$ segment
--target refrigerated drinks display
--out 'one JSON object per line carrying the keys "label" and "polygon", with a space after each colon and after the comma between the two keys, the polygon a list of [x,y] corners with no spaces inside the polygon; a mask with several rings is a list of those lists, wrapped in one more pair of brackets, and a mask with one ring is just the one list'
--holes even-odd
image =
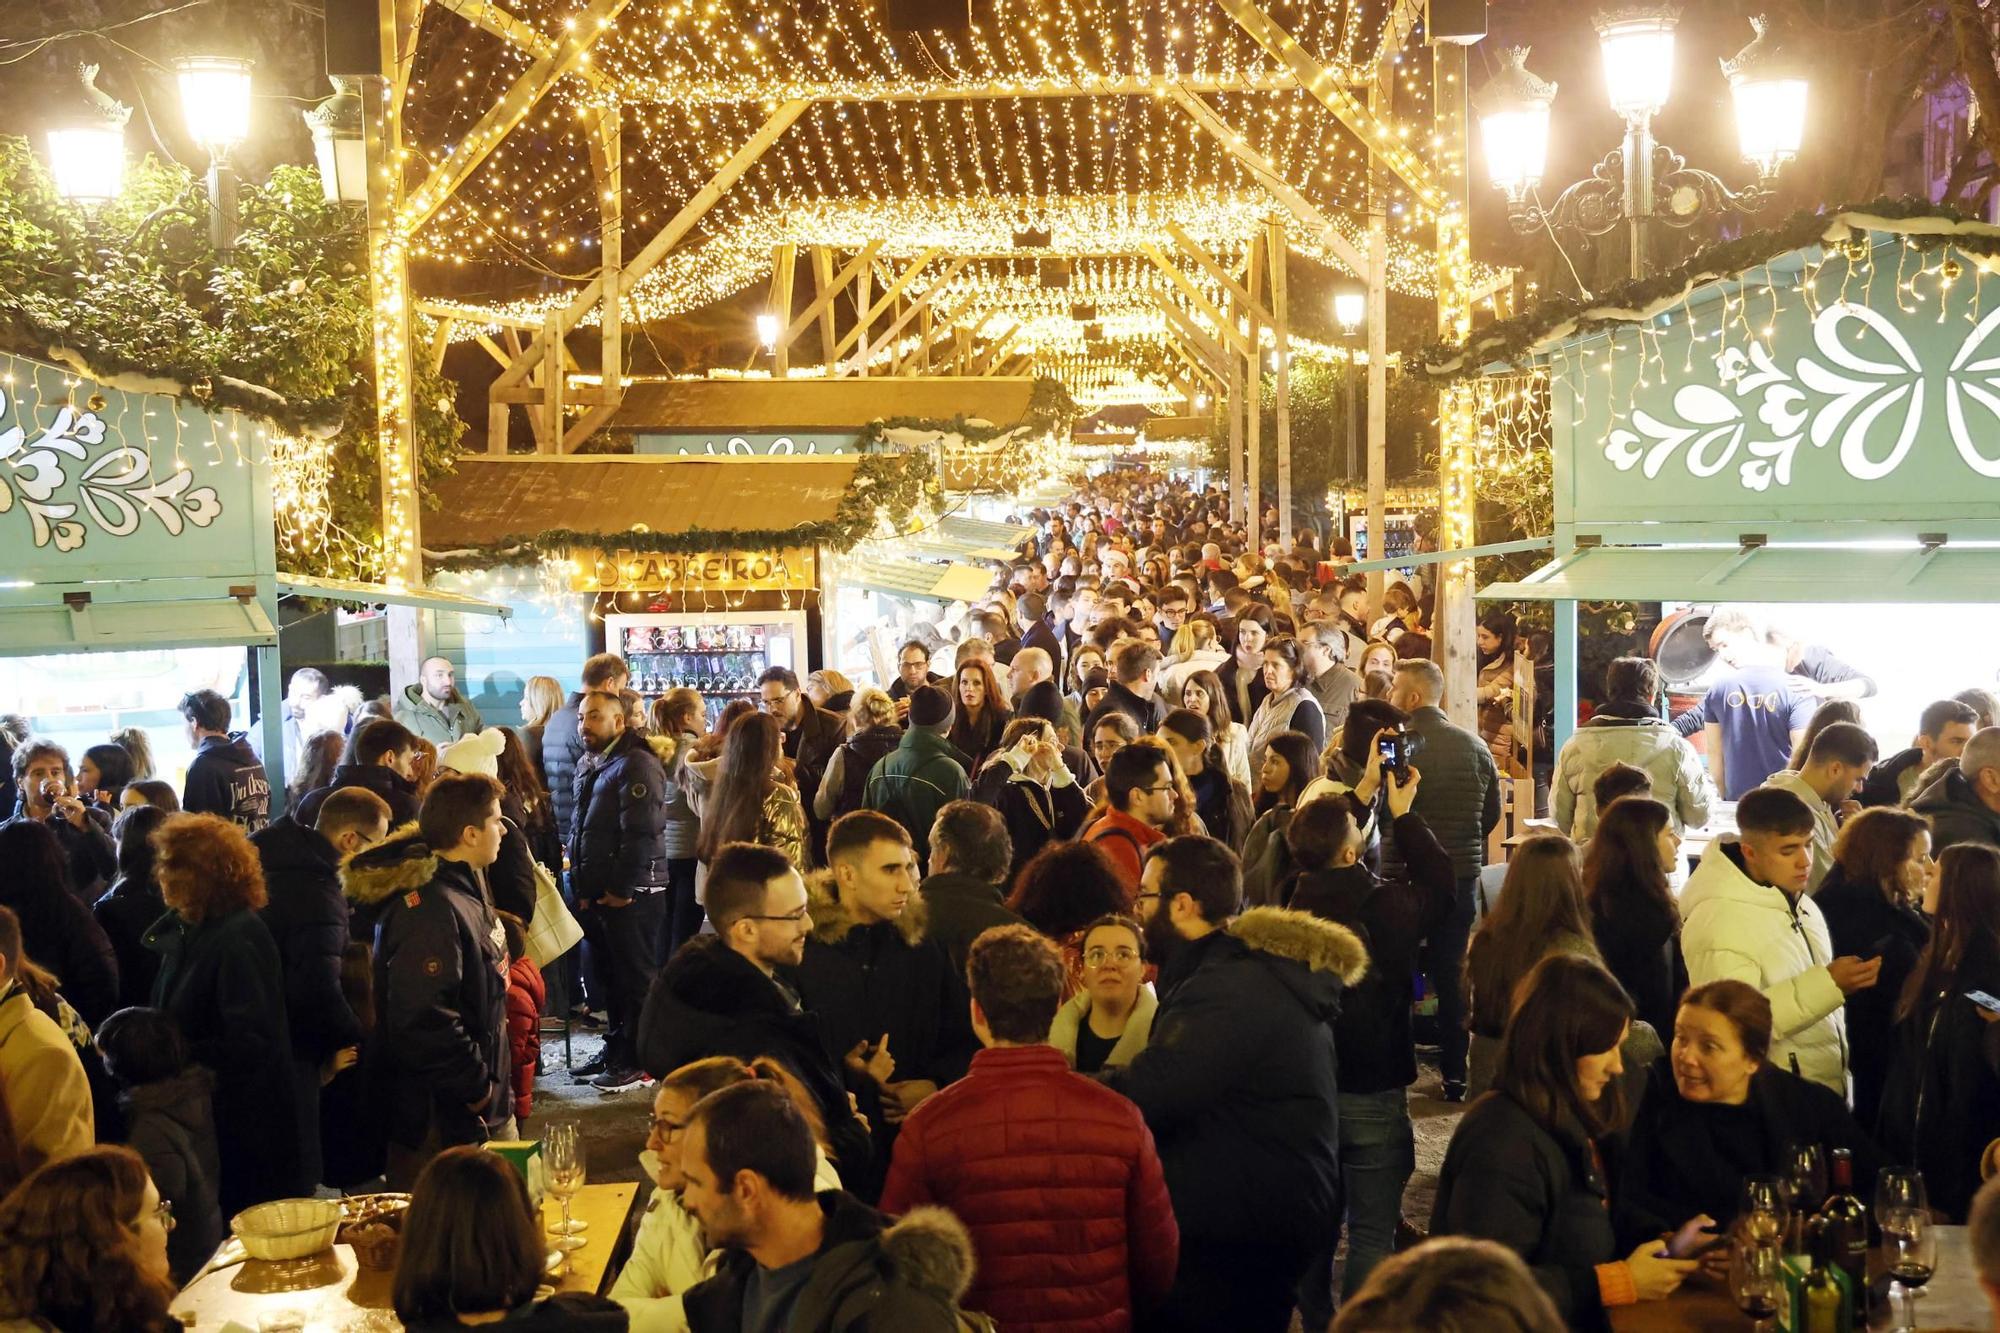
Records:
{"label": "refrigerated drinks display", "polygon": [[650,701],[669,690],[684,687],[697,690],[705,698],[708,726],[713,727],[725,706],[734,698],[757,699],[759,678],[769,667],[782,666],[804,675],[805,622],[803,613],[764,612],[713,614],[618,614],[605,616],[607,647],[626,659],[633,688]]}

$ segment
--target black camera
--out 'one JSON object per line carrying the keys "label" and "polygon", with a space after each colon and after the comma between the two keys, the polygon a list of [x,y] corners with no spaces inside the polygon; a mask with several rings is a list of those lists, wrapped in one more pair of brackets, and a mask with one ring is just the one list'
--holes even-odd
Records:
{"label": "black camera", "polygon": [[1377,746],[1382,758],[1382,767],[1385,772],[1394,772],[1399,780],[1407,778],[1411,761],[1421,748],[1422,738],[1402,727],[1381,732],[1377,738]]}

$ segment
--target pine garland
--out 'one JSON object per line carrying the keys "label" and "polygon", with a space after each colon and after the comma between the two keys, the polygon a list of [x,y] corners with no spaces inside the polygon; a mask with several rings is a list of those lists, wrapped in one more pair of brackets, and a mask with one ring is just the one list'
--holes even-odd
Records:
{"label": "pine garland", "polygon": [[1842,241],[1860,230],[1898,233],[1911,245],[1927,250],[1948,246],[1977,257],[2000,257],[2000,230],[1969,215],[1920,199],[1879,199],[1873,203],[1818,212],[1802,210],[1778,225],[1703,249],[1669,272],[1623,283],[1587,299],[1566,295],[1554,296],[1512,318],[1482,327],[1464,344],[1438,343],[1427,348],[1418,360],[1419,373],[1438,382],[1477,377],[1498,362],[1519,368],[1544,344],[1646,319],[1708,283],[1731,278],[1794,250]]}
{"label": "pine garland", "polygon": [[750,549],[777,549],[790,546],[818,546],[833,552],[845,552],[875,533],[881,521],[898,530],[904,527],[921,502],[937,493],[935,470],[928,454],[916,452],[904,454],[868,454],[858,459],[852,481],[831,518],[784,528],[711,529],[696,527],[674,532],[550,530],[506,537],[479,547],[424,552],[427,566],[436,570],[485,568],[582,549],[618,549],[650,554],[684,554]]}

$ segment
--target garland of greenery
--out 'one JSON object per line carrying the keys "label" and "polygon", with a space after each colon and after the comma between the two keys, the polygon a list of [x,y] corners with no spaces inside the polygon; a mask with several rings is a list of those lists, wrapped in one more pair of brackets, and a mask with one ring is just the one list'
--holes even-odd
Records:
{"label": "garland of greenery", "polygon": [[923,500],[938,498],[935,469],[928,453],[869,453],[858,459],[851,482],[830,518],[785,528],[723,529],[691,528],[674,532],[638,531],[597,532],[561,529],[504,537],[484,546],[424,552],[427,565],[434,569],[486,568],[585,548],[620,549],[649,554],[686,554],[748,549],[776,549],[789,546],[817,546],[833,552],[845,552],[876,533],[880,522],[902,530]]}
{"label": "garland of greenery", "polygon": [[969,443],[984,443],[1019,430],[1024,425],[1034,427],[1033,434],[1065,427],[1082,415],[1082,409],[1059,381],[1052,376],[1038,376],[1034,381],[1028,406],[1021,421],[1005,426],[970,421],[962,414],[949,419],[896,417],[871,421],[859,434],[863,449],[885,446],[890,430],[903,429],[954,435]]}
{"label": "garland of greenery", "polygon": [[1791,251],[1844,240],[1855,231],[1886,231],[1901,234],[1909,244],[1927,250],[1948,246],[1979,257],[2000,256],[2000,230],[1974,217],[1924,200],[1882,198],[1872,203],[1820,212],[1801,211],[1776,226],[1704,249],[1670,271],[1620,284],[1588,299],[1557,294],[1510,319],[1484,326],[1463,344],[1435,343],[1417,360],[1421,374],[1435,381],[1475,378],[1496,362],[1519,366],[1547,342],[1642,320],[1707,283],[1731,278]]}

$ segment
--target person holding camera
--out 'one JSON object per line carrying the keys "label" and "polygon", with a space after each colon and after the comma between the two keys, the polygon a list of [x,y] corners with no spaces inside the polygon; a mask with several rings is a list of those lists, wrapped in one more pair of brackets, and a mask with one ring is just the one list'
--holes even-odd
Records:
{"label": "person holding camera", "polygon": [[[1342,1300],[1357,1291],[1371,1270],[1392,1252],[1405,1186],[1415,1167],[1414,1136],[1406,1093],[1417,1074],[1411,1019],[1414,974],[1422,942],[1448,917],[1457,896],[1452,860],[1421,816],[1413,811],[1422,774],[1413,766],[1388,767],[1382,745],[1375,744],[1360,779],[1350,791],[1308,799],[1298,808],[1285,834],[1298,873],[1280,891],[1285,905],[1342,925],[1367,942],[1368,974],[1345,990],[1335,1028],[1341,1075],[1338,1095],[1340,1156],[1348,1247]],[[1322,1328],[1333,1318],[1331,1272],[1337,1227],[1301,1281],[1298,1304],[1305,1327]],[[1400,854],[1401,869],[1388,879],[1376,876],[1360,858],[1378,794],[1384,794],[1390,834]]]}

